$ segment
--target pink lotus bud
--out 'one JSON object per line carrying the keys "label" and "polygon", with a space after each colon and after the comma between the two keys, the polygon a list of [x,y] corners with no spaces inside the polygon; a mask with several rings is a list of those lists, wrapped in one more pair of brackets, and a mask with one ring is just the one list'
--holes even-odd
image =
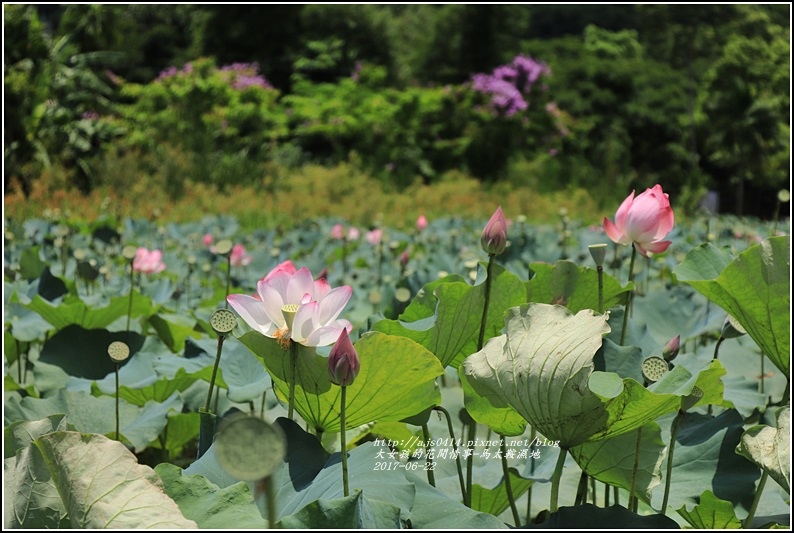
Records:
{"label": "pink lotus bud", "polygon": [[494,213],[486,225],[481,236],[481,245],[484,251],[490,255],[497,255],[502,253],[505,248],[507,240],[507,224],[501,206],[499,206]]}
{"label": "pink lotus bud", "polygon": [[671,362],[678,355],[680,348],[680,335],[677,335],[675,338],[671,339],[663,349],[662,352],[663,357],[667,362]]}
{"label": "pink lotus bud", "polygon": [[347,239],[350,241],[354,241],[358,239],[360,235],[360,231],[355,227],[351,226],[348,231]]}
{"label": "pink lotus bud", "polygon": [[166,267],[165,263],[162,260],[162,250],[156,250],[150,251],[145,248],[139,247],[132,264],[133,271],[148,274],[152,274],[162,272]]}
{"label": "pink lotus bud", "polygon": [[401,254],[399,260],[401,267],[404,269],[407,265],[410,259],[410,256],[406,248]]}
{"label": "pink lotus bud", "polygon": [[666,251],[672,241],[662,241],[674,226],[674,215],[669,202],[668,194],[664,193],[661,186],[657,184],[652,189],[648,189],[634,199],[634,191],[626,198],[617,210],[614,223],[605,217],[603,224],[606,232],[610,239],[617,243],[627,245],[633,243],[643,256],[648,257],[648,253],[660,253]]}
{"label": "pink lotus bud", "polygon": [[383,230],[379,228],[374,229],[374,230],[367,232],[366,237],[367,240],[371,245],[376,246],[380,243],[382,236]]}
{"label": "pink lotus bud", "polygon": [[360,361],[357,353],[348,335],[347,329],[343,328],[338,339],[331,350],[328,362],[329,378],[332,383],[341,386],[347,386],[352,384],[359,372],[360,368]]}
{"label": "pink lotus bud", "polygon": [[420,215],[417,220],[416,222],[416,226],[417,230],[422,231],[426,229],[428,225],[428,221],[425,215]]}
{"label": "pink lotus bud", "polygon": [[332,228],[331,232],[330,233],[331,238],[338,240],[340,240],[344,239],[344,229],[342,225],[343,224],[335,224]]}
{"label": "pink lotus bud", "polygon": [[214,239],[211,233],[206,233],[203,238],[203,243],[205,247],[209,247],[210,246],[214,243]]}
{"label": "pink lotus bud", "polygon": [[252,261],[252,257],[248,254],[244,246],[238,243],[233,247],[230,258],[231,265],[235,267],[246,266]]}

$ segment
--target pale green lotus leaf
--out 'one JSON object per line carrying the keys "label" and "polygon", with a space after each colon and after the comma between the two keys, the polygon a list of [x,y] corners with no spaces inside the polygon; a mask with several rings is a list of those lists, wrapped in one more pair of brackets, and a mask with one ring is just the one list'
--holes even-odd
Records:
{"label": "pale green lotus leaf", "polygon": [[783,488],[790,493],[791,447],[790,406],[786,406],[776,411],[777,428],[761,425],[752,427],[746,430],[742,436],[737,451],[767,472]]}

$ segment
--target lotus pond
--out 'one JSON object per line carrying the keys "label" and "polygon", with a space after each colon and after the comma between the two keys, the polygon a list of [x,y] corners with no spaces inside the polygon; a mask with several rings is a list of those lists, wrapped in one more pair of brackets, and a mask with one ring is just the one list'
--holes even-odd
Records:
{"label": "lotus pond", "polygon": [[[647,258],[611,242],[601,227],[587,227],[563,214],[543,227],[517,218],[508,226],[505,252],[489,256],[480,245],[485,220],[437,219],[415,228],[353,228],[339,220],[315,220],[289,228],[243,232],[233,217],[214,217],[187,224],[160,224],[145,220],[103,221],[82,225],[51,219],[4,222],[4,528],[478,528],[726,528],[790,526],[790,242],[788,233],[761,222],[728,217],[696,219],[677,224],[666,237],[672,244],[666,252]],[[339,314],[318,305],[317,316],[293,320],[320,327],[346,320],[359,367],[342,377],[329,371],[330,343],[311,343],[259,329],[227,302],[227,294],[255,295],[262,277],[285,265],[308,269],[319,292],[346,285],[352,289]],[[161,256],[136,258],[138,248],[163,251]]]}

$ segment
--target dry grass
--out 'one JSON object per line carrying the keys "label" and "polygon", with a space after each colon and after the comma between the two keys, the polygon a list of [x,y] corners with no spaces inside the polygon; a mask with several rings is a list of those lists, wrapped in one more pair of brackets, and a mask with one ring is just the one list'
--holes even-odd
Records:
{"label": "dry grass", "polygon": [[378,223],[395,227],[412,226],[421,213],[432,219],[453,216],[487,219],[500,204],[509,219],[524,214],[528,221],[546,223],[557,220],[560,208],[567,208],[570,217],[587,222],[597,222],[610,213],[599,212],[593,199],[583,189],[539,194],[528,188],[514,187],[505,183],[488,187],[462,173],[450,173],[434,185],[415,184],[403,190],[394,190],[347,165],[332,167],[307,166],[297,170],[271,169],[258,186],[229,186],[222,192],[203,184],[186,181],[183,194],[172,200],[156,176],[122,178],[121,183],[100,185],[88,197],[67,186],[61,176],[47,172],[34,182],[31,197],[26,199],[16,188],[4,195],[5,217],[21,220],[55,212],[73,221],[89,222],[103,216],[159,219],[180,222],[199,220],[207,215],[222,214],[235,215],[246,228],[288,226],[303,220],[326,217],[340,217],[354,224],[366,226]]}

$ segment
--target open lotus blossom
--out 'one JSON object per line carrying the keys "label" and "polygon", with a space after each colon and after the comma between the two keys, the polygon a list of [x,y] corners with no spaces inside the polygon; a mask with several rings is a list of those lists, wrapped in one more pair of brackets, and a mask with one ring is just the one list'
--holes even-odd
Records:
{"label": "open lotus blossom", "polygon": [[150,251],[143,247],[139,247],[138,249],[132,265],[133,271],[148,274],[153,274],[161,272],[166,269],[166,265],[162,260],[162,250],[156,250]]}
{"label": "open lotus blossom", "polygon": [[247,252],[244,246],[238,243],[234,245],[231,253],[230,258],[231,265],[235,267],[246,266],[252,262],[252,258]]}
{"label": "open lotus blossom", "polygon": [[366,239],[371,245],[376,246],[380,243],[382,236],[384,230],[377,228],[366,233]]}
{"label": "open lotus blossom", "polygon": [[227,300],[232,307],[251,328],[269,337],[277,339],[286,348],[291,340],[300,344],[313,347],[330,345],[338,339],[342,330],[352,331],[352,324],[347,320],[338,318],[352,295],[352,287],[343,286],[332,289],[324,277],[314,281],[308,268],[304,267],[296,271],[293,264],[288,261],[279,265],[257,283],[257,294],[253,296],[238,294],[228,295]]}
{"label": "open lotus blossom", "polygon": [[648,257],[648,253],[660,253],[666,251],[672,241],[662,241],[674,226],[674,215],[669,202],[668,194],[664,193],[661,186],[657,184],[652,189],[648,189],[635,198],[634,191],[626,198],[617,210],[614,224],[610,219],[604,218],[604,228],[610,239],[617,243],[627,245],[633,243],[643,256]]}
{"label": "open lotus blossom", "polygon": [[336,240],[340,240],[344,239],[344,229],[341,223],[336,223],[332,228],[330,234],[331,238]]}

